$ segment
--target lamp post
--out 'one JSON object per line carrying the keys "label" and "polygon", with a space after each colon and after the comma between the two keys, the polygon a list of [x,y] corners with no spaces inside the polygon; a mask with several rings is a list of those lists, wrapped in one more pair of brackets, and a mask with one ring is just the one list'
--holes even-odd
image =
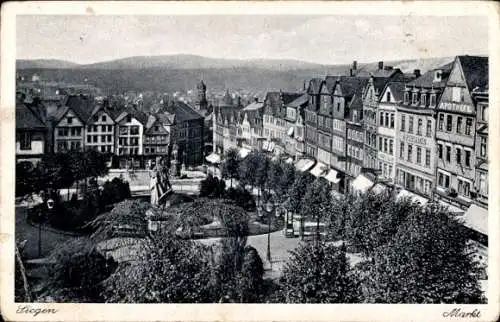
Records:
{"label": "lamp post", "polygon": [[274,209],[274,204],[270,198],[266,204],[266,210],[268,214],[268,231],[267,250],[266,257],[272,269],[271,252],[270,243],[271,223],[271,215]]}

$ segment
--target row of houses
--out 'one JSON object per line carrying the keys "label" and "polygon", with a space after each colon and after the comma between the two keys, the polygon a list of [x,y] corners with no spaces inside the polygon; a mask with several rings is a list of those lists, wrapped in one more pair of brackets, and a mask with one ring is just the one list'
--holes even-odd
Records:
{"label": "row of houses", "polygon": [[389,188],[424,203],[434,199],[457,213],[466,213],[470,225],[485,236],[488,200],[488,57],[457,56],[452,62],[421,74],[419,69],[410,74],[380,62],[375,70],[358,69],[356,61],[346,74],[311,79],[301,93],[268,92],[263,102],[256,101],[246,107],[220,106],[215,108],[213,117],[214,153],[208,160],[217,160],[229,148],[239,148],[243,157],[251,150],[264,150],[295,164],[299,171],[308,171],[316,177],[323,177],[331,183],[333,190],[342,193]]}
{"label": "row of houses", "polygon": [[87,95],[68,95],[56,106],[48,106],[38,99],[27,101],[24,93],[18,93],[16,100],[16,156],[18,161],[28,161],[36,164],[44,153],[91,149],[114,156],[116,166],[123,167],[131,166],[144,167],[148,160],[152,160],[159,156],[169,157],[174,144],[178,150],[179,161],[186,166],[200,165],[203,161],[204,139],[204,118],[187,104],[179,101],[173,101],[163,106],[158,112],[147,114],[128,104],[120,107],[111,106],[104,101],[97,101]]}

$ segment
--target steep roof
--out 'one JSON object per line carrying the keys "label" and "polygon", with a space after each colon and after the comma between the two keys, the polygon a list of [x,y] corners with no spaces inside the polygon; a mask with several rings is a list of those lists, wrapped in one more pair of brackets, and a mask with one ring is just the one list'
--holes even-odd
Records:
{"label": "steep roof", "polygon": [[15,113],[16,121],[16,129],[25,129],[27,130],[32,129],[36,129],[45,128],[45,124],[42,120],[40,116],[31,109],[25,104],[21,103],[16,103],[16,115]]}
{"label": "steep roof", "polygon": [[265,112],[272,115],[277,116],[283,116],[285,113],[284,106],[290,103],[301,96],[302,96],[302,93],[280,92],[268,92],[266,96],[265,103]]}
{"label": "steep roof", "polygon": [[[66,106],[74,112],[82,122],[87,122],[88,118],[89,119],[94,108],[94,101],[91,97],[82,95],[68,95],[64,103],[65,107]],[[64,115],[63,113],[58,119]]]}
{"label": "steep roof", "polygon": [[323,81],[323,79],[319,78],[312,78],[309,83],[309,85],[307,93],[310,94],[319,94],[320,92],[320,88]]}
{"label": "steep roof", "polygon": [[481,89],[484,89],[488,87],[489,75],[489,64],[488,66],[489,61],[488,57],[476,56],[458,56],[458,59],[462,67],[462,70],[469,89],[471,91],[478,87]]}
{"label": "steep roof", "polygon": [[252,102],[252,103],[243,108],[242,111],[250,111],[262,109],[264,104],[263,102]]}
{"label": "steep roof", "polygon": [[299,97],[291,102],[287,104],[287,106],[296,108],[308,103],[308,94],[304,94]]}
{"label": "steep roof", "polygon": [[389,82],[381,93],[385,92],[386,89],[389,88],[391,92],[392,97],[393,96],[396,101],[403,101],[404,97],[405,87],[406,87],[404,82]]}
{"label": "steep roof", "polygon": [[329,93],[333,93],[334,88],[337,81],[338,80],[340,79],[340,76],[327,76],[325,77],[324,86],[326,86]]}
{"label": "steep roof", "polygon": [[[451,62],[446,64],[432,70],[428,71],[419,77],[414,80],[407,83],[407,86],[410,87],[414,86],[417,87],[422,87],[426,88],[435,87],[437,88],[445,86],[452,69],[454,62]],[[434,83],[435,73],[438,69],[442,71],[441,81]]]}
{"label": "steep roof", "polygon": [[204,119],[204,117],[187,104],[183,102],[179,101],[175,101],[170,105],[165,108],[166,112],[171,113],[169,114],[175,115],[175,118],[177,122],[181,122],[193,120]]}
{"label": "steep roof", "polygon": [[356,93],[361,94],[368,83],[369,79],[369,78],[364,77],[348,76],[341,76],[338,83],[341,89],[343,97],[353,97]]}

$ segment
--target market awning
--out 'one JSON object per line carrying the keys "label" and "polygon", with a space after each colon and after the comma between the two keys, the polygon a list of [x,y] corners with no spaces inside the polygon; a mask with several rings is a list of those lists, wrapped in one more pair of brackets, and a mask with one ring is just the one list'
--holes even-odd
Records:
{"label": "market awning", "polygon": [[324,173],[328,168],[326,165],[320,162],[318,162],[310,171],[310,172],[313,176],[318,177],[322,176]]}
{"label": "market awning", "polygon": [[292,136],[294,132],[294,127],[290,127],[287,132],[288,137],[289,136]]}
{"label": "market awning", "polygon": [[362,193],[366,193],[374,184],[375,183],[362,174],[360,174],[353,180],[351,184],[354,190],[355,190]]}
{"label": "market awning", "polygon": [[268,149],[269,152],[273,152],[275,148],[275,144],[274,142],[270,142]]}
{"label": "market awning", "polygon": [[213,164],[217,164],[221,162],[221,158],[218,154],[214,153],[211,154],[205,158],[207,161]]}
{"label": "market awning", "polygon": [[295,164],[296,169],[301,172],[303,172],[307,171],[314,165],[315,161],[310,159],[299,159]]}
{"label": "market awning", "polygon": [[445,207],[449,212],[457,214],[461,214],[463,215],[465,211],[457,206],[451,205],[440,199],[439,204]]}
{"label": "market awning", "polygon": [[483,234],[488,236],[488,210],[484,208],[478,206],[473,203],[465,213],[464,218],[463,216],[465,226]]}
{"label": "market awning", "polygon": [[420,196],[405,189],[402,189],[396,198],[398,200],[406,197],[410,198],[412,202],[416,202],[422,205],[426,205],[429,201],[427,198]]}
{"label": "market awning", "polygon": [[325,177],[325,179],[332,183],[337,184],[340,180],[340,178],[338,176],[338,172],[336,170],[332,169],[330,169],[330,170]]}
{"label": "market awning", "polygon": [[239,151],[239,155],[242,159],[246,158],[246,156],[252,151],[246,148],[240,148]]}

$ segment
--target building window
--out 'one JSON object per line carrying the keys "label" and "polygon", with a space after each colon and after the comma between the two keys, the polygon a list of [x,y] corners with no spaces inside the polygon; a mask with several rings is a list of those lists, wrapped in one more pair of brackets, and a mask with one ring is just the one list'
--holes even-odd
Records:
{"label": "building window", "polygon": [[108,125],[107,128],[108,132],[112,132],[113,130],[112,125]]}
{"label": "building window", "polygon": [[130,134],[133,135],[138,135],[139,133],[139,127],[137,126],[131,126],[130,131],[131,131]]}
{"label": "building window", "polygon": [[341,106],[340,102],[337,102],[337,112],[341,111],[340,110],[340,104]]}
{"label": "building window", "polygon": [[444,114],[439,113],[441,114],[439,114],[438,129],[441,131],[445,130],[444,129]]}
{"label": "building window", "polygon": [[131,115],[127,115],[126,120],[127,123],[129,123],[133,120],[132,119]]}
{"label": "building window", "polygon": [[426,131],[426,135],[427,137],[431,137],[432,133],[432,122],[431,120],[427,120]]}
{"label": "building window", "polygon": [[388,139],[386,138],[384,138],[384,148],[383,150],[386,154],[388,151]]}
{"label": "building window", "polygon": [[425,107],[426,105],[426,94],[421,94],[421,106]]}
{"label": "building window", "polygon": [[389,113],[385,113],[385,127],[389,127]]}
{"label": "building window", "polygon": [[430,149],[426,149],[425,162],[425,166],[430,166],[430,163],[431,153]]}
{"label": "building window", "polygon": [[430,105],[431,107],[435,107],[436,105],[437,97],[436,99],[436,94],[431,94],[430,97]]}
{"label": "building window", "polygon": [[383,138],[381,137],[379,137],[379,151],[382,151],[383,149]]}
{"label": "building window", "polygon": [[418,93],[413,93],[412,98],[412,105],[417,105],[418,103]]}
{"label": "building window", "polygon": [[400,159],[404,159],[404,142],[401,142],[400,145]]}
{"label": "building window", "polygon": [[106,122],[107,120],[107,119],[106,115],[102,115],[102,119],[101,117],[102,121],[102,122]]}
{"label": "building window", "polygon": [[96,143],[98,141],[98,137],[99,136],[95,135],[93,137],[93,143]]}
{"label": "building window", "polygon": [[389,141],[389,152],[392,156],[393,152],[393,141],[391,138]]}
{"label": "building window", "polygon": [[481,110],[481,120],[485,122],[489,121],[488,120],[488,108],[487,106],[483,106]]}
{"label": "building window", "polygon": [[458,182],[458,193],[464,196],[469,197],[470,193],[470,183],[464,180],[461,180],[459,177]]}
{"label": "building window", "polygon": [[92,136],[88,135],[87,138],[87,142],[90,143],[91,141]]}
{"label": "building window", "polygon": [[105,125],[101,125],[101,132],[106,132],[106,130],[107,126]]}
{"label": "building window", "polygon": [[461,102],[461,88],[459,87],[452,87],[452,101],[455,102]]}
{"label": "building window", "polygon": [[417,164],[421,164],[422,160],[420,159],[422,158],[421,151],[421,147],[417,146],[417,161],[416,159]]}
{"label": "building window", "polygon": [[401,118],[401,124],[400,131],[403,132],[405,131],[405,115],[402,115]]}
{"label": "building window", "polygon": [[471,151],[469,150],[465,150],[465,165],[468,167],[472,166],[471,165]]}
{"label": "building window", "polygon": [[67,117],[67,122],[68,124],[72,124],[73,122],[73,118],[71,117]]}
{"label": "building window", "polygon": [[446,160],[448,163],[451,162],[451,148],[450,146],[446,146]]}
{"label": "building window", "polygon": [[488,157],[487,156],[487,138],[481,136],[480,139],[480,156],[484,158]]}
{"label": "building window", "polygon": [[456,148],[456,163],[459,165],[461,165],[461,154],[462,150],[460,148]]}
{"label": "building window", "polygon": [[480,174],[479,172],[479,193],[483,196],[487,196],[488,194],[487,174],[481,172]]}
{"label": "building window", "polygon": [[384,125],[384,114],[385,113],[381,112],[379,114],[379,125],[382,126]]}
{"label": "building window", "polygon": [[31,137],[31,133],[27,132],[24,132],[20,134],[20,150],[31,150],[31,141],[32,143]]}
{"label": "building window", "polygon": [[92,126],[89,125],[87,128],[88,133],[89,132],[92,132]]}
{"label": "building window", "polygon": [[463,133],[462,132],[462,124],[463,118],[460,116],[458,116],[457,119],[456,132],[459,134]]}
{"label": "building window", "polygon": [[452,115],[447,115],[446,131],[449,132],[451,132],[452,131],[453,119]]}
{"label": "building window", "polygon": [[419,118],[418,120],[417,131],[417,135],[422,135],[423,120]]}
{"label": "building window", "polygon": [[409,102],[409,92],[405,92],[404,95],[404,104],[408,104]]}
{"label": "building window", "polygon": [[472,118],[467,118],[466,121],[465,134],[467,135],[471,135],[472,122]]}
{"label": "building window", "polygon": [[413,148],[411,144],[408,145],[407,157],[407,161],[412,162],[412,148]]}
{"label": "building window", "polygon": [[438,157],[439,159],[443,159],[443,145],[439,143],[438,146]]}
{"label": "building window", "polygon": [[394,113],[391,113],[390,116],[390,128],[393,129],[394,129],[395,125],[395,118]]}
{"label": "building window", "polygon": [[410,116],[409,119],[409,126],[408,131],[409,133],[413,133],[413,116]]}
{"label": "building window", "polygon": [[392,93],[388,92],[386,94],[386,101],[389,102],[391,101],[391,94]]}

